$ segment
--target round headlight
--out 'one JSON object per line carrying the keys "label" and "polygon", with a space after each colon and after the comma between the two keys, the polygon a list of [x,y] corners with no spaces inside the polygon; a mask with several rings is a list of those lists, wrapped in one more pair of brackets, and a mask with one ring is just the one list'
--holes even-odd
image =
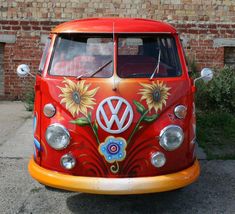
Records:
{"label": "round headlight", "polygon": [[74,168],[74,167],[76,163],[76,161],[74,157],[70,154],[67,154],[61,157],[61,163],[62,167],[69,170],[73,168]]}
{"label": "round headlight", "polygon": [[175,107],[174,112],[175,116],[180,119],[184,119],[186,116],[187,112],[187,108],[183,105],[179,105]]}
{"label": "round headlight", "polygon": [[63,126],[59,124],[56,123],[49,126],[46,131],[46,136],[45,136],[48,143],[51,147],[57,150],[59,150],[63,149],[67,147],[70,141],[70,135],[67,129]]}
{"label": "round headlight", "polygon": [[160,152],[157,152],[152,155],[151,160],[152,165],[158,168],[163,167],[161,166],[165,165],[166,161],[165,155],[164,154]]}
{"label": "round headlight", "polygon": [[184,135],[183,130],[178,126],[174,125],[170,125],[166,127],[160,132],[160,144],[165,150],[170,151],[177,149],[182,143],[184,139]]}

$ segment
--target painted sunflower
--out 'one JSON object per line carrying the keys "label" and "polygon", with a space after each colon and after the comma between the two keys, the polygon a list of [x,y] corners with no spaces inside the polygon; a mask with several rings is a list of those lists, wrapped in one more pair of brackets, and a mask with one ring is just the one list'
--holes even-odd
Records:
{"label": "painted sunflower", "polygon": [[146,102],[149,110],[150,112],[153,107],[155,110],[157,114],[158,110],[162,110],[162,108],[165,104],[166,106],[166,99],[167,101],[168,97],[170,94],[168,91],[171,89],[165,85],[162,81],[157,81],[150,84],[140,83],[143,87],[144,88],[140,89],[140,92],[138,93],[142,95],[141,100],[146,100]]}
{"label": "painted sunflower", "polygon": [[73,115],[73,118],[77,113],[77,116],[80,112],[84,115],[87,116],[87,110],[88,108],[93,109],[93,107],[96,103],[94,102],[96,98],[93,98],[97,92],[98,88],[92,89],[93,90],[88,90],[90,86],[90,84],[85,84],[85,80],[79,81],[76,83],[66,78],[65,77],[63,82],[65,85],[65,87],[58,87],[61,91],[63,93],[58,96],[62,98],[60,103],[65,105],[66,109]]}

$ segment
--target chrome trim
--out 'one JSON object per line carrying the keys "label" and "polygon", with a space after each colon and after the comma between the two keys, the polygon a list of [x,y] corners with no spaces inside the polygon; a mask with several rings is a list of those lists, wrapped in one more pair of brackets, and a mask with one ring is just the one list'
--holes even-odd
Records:
{"label": "chrome trim", "polygon": [[[128,101],[121,97],[117,96],[111,96],[101,101],[97,109],[96,114],[96,118],[99,125],[103,130],[109,133],[113,134],[117,134],[121,133],[125,131],[129,128],[132,123],[133,119],[133,111],[131,106]],[[104,107],[107,103],[109,110],[110,110],[112,115],[110,119],[107,116]],[[119,119],[120,115],[118,115],[118,114],[121,109],[125,109],[123,115]],[[112,102],[114,100],[118,101],[117,102],[117,106],[113,106]],[[115,122],[117,126],[117,129],[112,129],[112,126]],[[101,120],[101,114],[104,120],[104,125]],[[128,119],[128,120],[126,124],[125,121]]]}
{"label": "chrome trim", "polygon": [[[64,149],[69,145],[71,137],[69,131],[62,125],[58,123],[54,123],[54,124],[49,125],[46,130],[45,134],[45,138],[47,142],[50,146],[52,148],[56,150],[60,150]],[[47,135],[48,128],[55,127],[57,127],[55,126],[62,128],[63,131],[68,135],[69,139],[68,143],[61,148],[57,149],[59,148],[56,148],[52,147],[50,143],[48,142]]]}
{"label": "chrome trim", "polygon": [[[187,107],[183,105],[178,105],[174,108],[174,112],[175,116],[179,119],[184,119],[186,117],[187,113]],[[181,109],[182,107],[186,112],[185,117],[180,117],[177,112],[178,111]]]}
{"label": "chrome trim", "polygon": [[[66,154],[62,156],[60,160],[60,165],[65,169],[70,170],[74,168],[76,164],[76,160],[74,156],[70,154]],[[63,163],[62,165],[62,159],[65,158],[70,158],[74,160],[74,164],[72,164],[72,168],[69,169],[64,167]]]}
{"label": "chrome trim", "polygon": [[[54,116],[56,112],[56,109],[53,104],[49,103],[48,103],[44,105],[43,112],[46,117],[50,118]],[[52,112],[52,114],[50,115],[45,112],[45,108],[50,108],[50,109]]]}
{"label": "chrome trim", "polygon": [[[155,152],[157,153],[153,153],[151,157],[151,162],[154,167],[159,168],[163,167],[165,165],[166,161],[166,157],[165,157],[164,153],[160,152]],[[158,166],[154,165],[153,160],[154,157],[159,155],[163,155],[163,156],[165,160],[164,164],[162,166]]]}
{"label": "chrome trim", "polygon": [[[172,151],[178,148],[181,146],[184,140],[184,134],[183,130],[180,126],[174,125],[169,125],[167,126],[161,130],[159,137],[159,142],[160,146],[166,150],[167,151]],[[182,134],[182,137],[183,139],[181,143],[177,148],[173,149],[165,148],[167,147],[163,144],[161,142],[162,135],[169,129],[171,128],[179,128]]]}

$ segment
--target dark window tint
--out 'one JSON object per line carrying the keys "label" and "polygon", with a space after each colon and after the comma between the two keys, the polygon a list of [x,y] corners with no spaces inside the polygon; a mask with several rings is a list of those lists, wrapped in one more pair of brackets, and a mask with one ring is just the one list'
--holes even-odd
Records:
{"label": "dark window tint", "polygon": [[225,47],[224,50],[224,64],[234,69],[235,69],[235,47]]}
{"label": "dark window tint", "polygon": [[4,95],[4,73],[3,66],[4,50],[4,43],[0,43],[0,95]]}

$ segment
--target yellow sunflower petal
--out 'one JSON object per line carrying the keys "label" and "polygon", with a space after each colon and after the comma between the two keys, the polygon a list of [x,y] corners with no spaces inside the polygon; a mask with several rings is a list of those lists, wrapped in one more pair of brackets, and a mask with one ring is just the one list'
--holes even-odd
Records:
{"label": "yellow sunflower petal", "polygon": [[144,87],[142,88],[147,88],[152,89],[153,88],[153,84],[141,83],[139,84],[142,86]]}
{"label": "yellow sunflower petal", "polygon": [[96,87],[98,88],[95,88],[91,90],[86,92],[85,95],[88,96],[92,97],[96,95],[95,94],[98,92],[96,91],[100,88]]}
{"label": "yellow sunflower petal", "polygon": [[[170,87],[166,87],[168,86],[162,81],[157,80],[151,84],[141,83],[140,84],[143,88],[140,89],[138,93],[138,94],[142,95],[140,99],[141,101],[144,100],[145,100],[147,105],[148,105],[149,110],[151,110],[153,107],[156,112],[159,110],[162,110],[163,106],[166,105],[166,100],[169,98],[167,97],[171,94],[168,92],[170,89]],[[153,93],[157,90],[159,90],[160,94],[160,100],[155,101],[153,97]]]}
{"label": "yellow sunflower petal", "polygon": [[76,114],[77,112],[77,115],[79,111],[79,107],[78,106],[74,104],[75,105],[73,105],[68,109],[73,116],[73,118]]}
{"label": "yellow sunflower petal", "polygon": [[[90,84],[85,84],[85,80],[79,81],[76,83],[70,79],[64,78],[63,83],[64,83],[64,87],[58,87],[61,91],[62,93],[58,96],[62,98],[60,102],[61,104],[65,104],[65,107],[74,117],[77,113],[77,115],[81,112],[82,114],[87,115],[87,110],[88,108],[93,109],[93,107],[96,103],[95,104],[95,99],[94,97],[98,90],[98,87],[91,90],[88,90],[90,86]],[[81,101],[78,104],[75,99],[74,101],[73,93],[75,92],[79,93]]]}

